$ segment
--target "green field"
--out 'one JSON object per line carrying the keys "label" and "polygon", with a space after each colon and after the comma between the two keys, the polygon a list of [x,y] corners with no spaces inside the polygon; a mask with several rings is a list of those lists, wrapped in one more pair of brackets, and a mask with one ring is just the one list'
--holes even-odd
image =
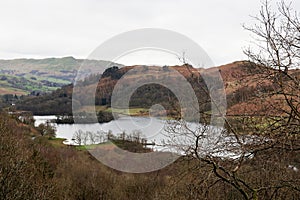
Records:
{"label": "green field", "polygon": [[[62,58],[31,59],[28,59],[0,60],[0,95],[9,94],[28,94],[34,91],[46,92],[50,92],[57,89],[62,87],[64,85],[72,83],[76,76],[77,72],[81,67],[82,63],[85,63],[83,71],[98,73],[100,73],[102,66],[112,65],[121,67],[122,65],[116,63],[112,63],[107,61],[97,60],[90,60],[76,59],[72,57],[64,57]],[[96,70],[100,70],[99,72]]]}
{"label": "green field", "polygon": [[0,94],[28,94],[33,91],[48,92],[53,91],[61,87],[62,86],[70,83],[69,81],[61,80],[53,78],[41,77],[30,75],[25,75],[21,77],[20,76],[12,75],[0,74]]}
{"label": "green field", "polygon": [[141,108],[137,108],[121,109],[117,109],[107,108],[106,111],[108,112],[112,112],[120,114],[127,115],[136,116],[145,115],[149,113],[149,109]]}
{"label": "green field", "polygon": [[128,110],[126,109],[112,109],[111,107],[103,106],[83,106],[80,111],[91,112],[89,111],[94,111],[94,108],[96,112],[102,111],[107,112],[111,112],[113,111],[115,113],[125,115],[137,116],[146,115],[149,113],[149,109],[143,108],[129,108]]}

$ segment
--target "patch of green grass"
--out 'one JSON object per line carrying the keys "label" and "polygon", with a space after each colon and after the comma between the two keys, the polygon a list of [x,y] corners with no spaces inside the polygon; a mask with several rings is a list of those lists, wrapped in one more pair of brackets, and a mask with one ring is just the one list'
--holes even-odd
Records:
{"label": "patch of green grass", "polygon": [[55,147],[63,147],[66,145],[62,142],[66,140],[65,138],[64,138],[49,138],[49,143]]}
{"label": "patch of green grass", "polygon": [[84,151],[86,150],[90,150],[100,146],[103,147],[108,146],[106,147],[110,147],[112,146],[111,142],[107,142],[98,144],[84,145],[77,145],[74,147],[78,150]]}
{"label": "patch of green grass", "polygon": [[127,113],[127,109],[112,109],[111,107],[103,106],[83,106],[81,110],[82,111],[87,111],[85,112],[96,110],[96,112],[102,111],[105,112],[110,112],[114,111],[116,113],[125,115],[138,116],[145,115],[149,113],[149,109],[143,108],[129,108]]}
{"label": "patch of green grass", "polygon": [[130,115],[135,116],[144,115],[148,113],[149,113],[149,109],[143,108],[129,108],[128,110],[126,109],[115,109],[109,108],[105,111],[109,112],[113,112],[112,111],[119,114]]}
{"label": "patch of green grass", "polygon": [[85,145],[79,145],[75,146],[76,149],[82,151],[87,150]]}
{"label": "patch of green grass", "polygon": [[262,133],[269,130],[271,128],[275,128],[281,126],[280,122],[282,122],[281,117],[272,116],[274,117],[268,116],[229,116],[231,117],[227,117],[227,119],[231,125],[237,128],[237,130],[238,130],[244,133],[252,133],[254,132],[258,133]]}
{"label": "patch of green grass", "polygon": [[[68,81],[62,80],[60,79],[37,76],[30,74],[25,75],[23,76],[0,74],[0,77],[6,77],[6,79],[4,80],[0,80],[0,85],[2,89],[0,92],[2,93],[0,94],[5,94],[5,89],[7,90],[6,94],[13,94],[15,90],[16,90],[23,93],[23,94],[27,94],[35,90],[44,92],[48,92],[53,91],[61,87],[58,87],[60,86],[65,85],[71,83]],[[47,81],[52,83],[59,84],[57,88],[56,86],[48,85],[48,83],[44,83],[41,81]]]}
{"label": "patch of green grass", "polygon": [[65,84],[70,84],[71,82],[69,81],[57,78],[51,77],[36,76],[32,75],[27,75],[24,77],[28,77],[27,78],[32,80],[31,77],[37,78],[36,79],[36,81],[39,82],[44,80],[55,83],[62,84],[67,85]]}

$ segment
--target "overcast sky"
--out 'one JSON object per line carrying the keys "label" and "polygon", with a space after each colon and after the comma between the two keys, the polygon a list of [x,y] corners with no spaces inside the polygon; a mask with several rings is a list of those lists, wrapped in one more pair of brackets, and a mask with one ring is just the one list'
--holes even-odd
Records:
{"label": "overcast sky", "polygon": [[[226,64],[238,60],[246,59],[241,50],[249,45],[251,38],[248,32],[243,29],[242,24],[253,24],[254,22],[250,15],[257,15],[261,5],[259,0],[169,0],[54,0],[0,0],[0,59],[21,58],[38,58],[72,56],[79,58],[85,58],[101,43],[113,36],[126,31],[143,28],[160,28],[172,30],[185,35],[197,42],[209,55],[216,65]],[[300,8],[299,0],[293,5]]]}

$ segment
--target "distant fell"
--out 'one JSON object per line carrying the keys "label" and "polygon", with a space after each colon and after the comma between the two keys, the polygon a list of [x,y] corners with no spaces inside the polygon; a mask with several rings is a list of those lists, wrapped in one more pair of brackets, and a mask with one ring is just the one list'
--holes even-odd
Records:
{"label": "distant fell", "polygon": [[0,95],[7,94],[15,94],[19,95],[24,94],[28,94],[34,92],[40,92],[44,93],[53,91],[65,85],[72,83],[81,65],[84,63],[85,70],[92,71],[98,68],[102,68],[110,64],[115,66],[122,67],[123,65],[106,61],[100,60],[96,60],[76,59],[73,57],[65,57],[61,58],[56,58],[34,59],[26,59],[0,60]]}
{"label": "distant fell", "polygon": [[[126,74],[126,81],[121,85],[125,88],[134,84],[137,80],[137,73],[127,73],[135,67],[143,71],[143,76],[150,78],[156,79],[155,74],[162,76],[168,77],[169,69],[173,68],[186,78],[193,88],[198,99],[199,105],[201,111],[210,114],[211,102],[207,90],[206,83],[200,75],[210,71],[218,71],[222,77],[227,100],[227,115],[282,115],[282,113],[275,112],[275,109],[270,107],[270,105],[277,107],[284,107],[284,101],[280,96],[268,95],[276,90],[277,85],[268,79],[263,78],[265,75],[259,66],[247,61],[239,61],[229,64],[208,69],[197,69],[189,65],[175,66],[164,66],[165,69],[161,70],[154,66],[145,66],[141,65],[109,68],[101,75],[88,77],[82,83],[77,91],[80,95],[81,99],[76,102],[80,105],[86,105],[86,102],[90,102],[89,95],[95,92],[93,84],[97,84],[97,89],[95,99],[91,103],[100,106],[110,106],[112,93],[116,84]],[[66,113],[71,114],[72,96],[73,86],[69,85],[50,94],[37,97],[26,98],[22,101],[17,103],[17,109],[31,111],[36,114],[62,114]],[[178,110],[178,100],[170,90],[158,84],[147,84],[137,89],[131,97],[130,104],[131,107],[142,108],[148,109],[155,104],[163,105],[172,115],[176,115],[176,110]],[[289,75],[300,77],[300,70],[292,70]],[[172,85],[172,79],[170,76],[169,80]]]}

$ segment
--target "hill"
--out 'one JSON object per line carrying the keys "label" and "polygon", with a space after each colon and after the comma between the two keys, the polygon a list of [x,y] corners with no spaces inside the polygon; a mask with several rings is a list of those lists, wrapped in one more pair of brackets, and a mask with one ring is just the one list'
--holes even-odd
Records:
{"label": "hill", "polygon": [[[77,103],[83,106],[93,106],[95,102],[97,106],[110,107],[112,93],[119,80],[126,74],[126,81],[121,84],[121,91],[134,84],[141,75],[133,73],[126,73],[133,69],[143,70],[143,76],[151,79],[153,74],[158,74],[162,77],[168,76],[170,68],[174,69],[184,76],[191,85],[198,99],[201,111],[205,113],[209,113],[211,108],[210,105],[210,99],[205,82],[201,74],[211,71],[219,71],[223,80],[227,99],[227,115],[262,115],[267,114],[280,115],[283,113],[277,113],[268,105],[279,106],[283,105],[280,99],[273,96],[269,98],[267,94],[278,86],[272,82],[260,78],[265,75],[261,71],[259,66],[247,61],[241,61],[209,69],[196,69],[189,65],[175,66],[167,66],[160,68],[153,66],[129,66],[121,68],[115,67],[107,69],[102,75],[95,75],[85,79],[79,85],[76,91],[80,97]],[[16,104],[18,109],[31,111],[35,114],[71,114],[72,94],[72,85],[68,85],[50,94],[39,97],[28,97]],[[131,107],[148,109],[155,104],[162,104],[168,111],[169,115],[175,116],[179,105],[178,100],[170,90],[158,84],[146,84],[135,91],[131,97],[130,102]],[[95,101],[91,102],[88,94],[94,92],[94,84],[98,84]],[[299,70],[294,70],[290,72],[292,75],[299,76]],[[176,77],[171,77],[169,81],[172,83]]]}
{"label": "hill", "polygon": [[[0,60],[0,95],[7,94],[15,94],[19,95],[39,92],[41,93],[50,92],[62,87],[64,85],[71,84],[76,76],[78,70],[83,62],[85,63],[85,70],[90,70],[100,66],[106,66],[111,63],[110,61],[76,59],[72,57],[64,57],[62,58],[31,59],[28,59]],[[116,66],[123,67],[120,64],[112,63]]]}

